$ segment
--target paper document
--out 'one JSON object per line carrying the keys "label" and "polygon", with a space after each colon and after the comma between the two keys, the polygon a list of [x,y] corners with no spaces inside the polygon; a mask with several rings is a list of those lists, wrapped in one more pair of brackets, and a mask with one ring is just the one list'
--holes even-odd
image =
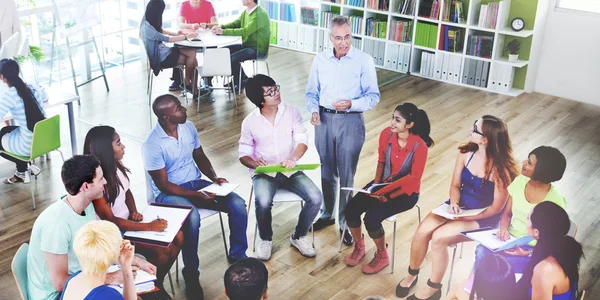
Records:
{"label": "paper document", "polygon": [[373,184],[368,188],[367,189],[348,187],[343,187],[340,189],[344,190],[360,192],[369,194],[373,192],[376,188],[384,186],[389,184],[391,183],[381,183],[379,184]]}
{"label": "paper document", "polygon": [[279,164],[280,165],[261,166],[255,169],[254,174],[273,173],[281,172],[281,173],[297,171],[312,170],[318,169],[317,168],[321,165],[319,164],[297,164],[294,168],[288,169]]}
{"label": "paper document", "polygon": [[127,231],[124,235],[124,239],[128,239],[134,242],[138,242],[154,244],[164,246],[168,246],[173,240],[190,212],[192,208],[184,207],[174,207],[167,205],[152,203],[144,209],[142,223],[150,223],[158,218],[168,220],[168,227],[163,232],[147,231]]}
{"label": "paper document", "polygon": [[238,187],[239,187],[239,184],[231,183],[222,183],[222,185],[213,184],[202,189],[200,190],[202,191],[212,193],[218,196],[226,196]]}
{"label": "paper document", "polygon": [[496,235],[498,229],[490,227],[485,227],[483,228],[469,231],[461,232],[461,234],[472,240],[476,241],[491,251],[496,252],[507,250],[514,248],[517,246],[523,246],[529,244],[533,239],[532,237],[528,236],[517,238],[511,235],[509,239],[505,241],[500,240]]}
{"label": "paper document", "polygon": [[[136,286],[141,285],[148,284],[146,283],[151,283],[157,279],[157,277],[139,268],[136,272],[136,276],[134,280]],[[124,288],[123,284],[119,284],[119,287]]]}
{"label": "paper document", "polygon": [[443,217],[447,219],[454,220],[458,217],[462,217],[473,216],[478,215],[485,210],[486,210],[486,208],[476,209],[462,209],[462,212],[459,214],[454,214],[449,212],[448,209],[450,205],[446,203],[442,203],[442,204],[433,210],[431,212],[435,214]]}

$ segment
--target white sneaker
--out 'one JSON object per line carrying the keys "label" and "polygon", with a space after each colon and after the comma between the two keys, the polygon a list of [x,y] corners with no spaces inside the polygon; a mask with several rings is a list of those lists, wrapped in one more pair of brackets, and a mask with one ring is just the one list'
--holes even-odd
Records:
{"label": "white sneaker", "polygon": [[314,248],[310,242],[309,242],[305,236],[301,237],[298,239],[293,239],[293,235],[291,236],[290,237],[290,241],[291,245],[292,245],[299,250],[302,255],[306,257],[313,257],[317,254]]}
{"label": "white sneaker", "polygon": [[264,240],[260,241],[257,253],[257,258],[261,260],[266,261],[270,259],[272,252],[272,241]]}

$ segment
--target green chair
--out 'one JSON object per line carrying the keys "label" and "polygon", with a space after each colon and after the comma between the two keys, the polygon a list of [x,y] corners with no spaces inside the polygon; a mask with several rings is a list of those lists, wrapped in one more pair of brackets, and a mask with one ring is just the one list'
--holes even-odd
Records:
{"label": "green chair", "polygon": [[17,285],[20,294],[23,300],[28,300],[27,275],[27,262],[28,250],[29,246],[28,243],[23,243],[19,248],[12,260],[11,265],[11,269]]}
{"label": "green chair", "polygon": [[[55,115],[53,117],[40,121],[35,124],[33,132],[32,147],[30,156],[21,156],[5,151],[0,150],[0,153],[4,153],[8,155],[23,161],[30,162],[37,158],[45,155],[52,151],[58,151],[64,163],[64,158],[62,153],[59,149],[61,145],[60,136],[60,115]],[[36,207],[33,185],[31,184],[31,191],[33,208],[35,211]]]}

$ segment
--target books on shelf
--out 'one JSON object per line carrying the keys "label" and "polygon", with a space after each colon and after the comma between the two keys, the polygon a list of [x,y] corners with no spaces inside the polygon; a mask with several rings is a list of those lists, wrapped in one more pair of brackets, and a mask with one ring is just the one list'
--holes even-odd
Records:
{"label": "books on shelf", "polygon": [[268,15],[271,20],[279,20],[279,13],[278,8],[278,4],[279,3],[266,1],[262,3],[265,7],[266,12],[267,10]]}
{"label": "books on shelf", "polygon": [[444,13],[442,17],[442,20],[447,22],[460,23],[465,23],[463,7],[463,2],[461,1],[446,1],[444,5]]}
{"label": "books on shelf", "polygon": [[362,34],[364,25],[364,18],[359,16],[348,16],[348,18],[351,24],[351,29],[353,34]]}
{"label": "books on shelf", "polygon": [[302,7],[301,10],[302,24],[309,25],[318,26],[318,9],[317,9],[310,7]]}
{"label": "books on shelf", "polygon": [[463,42],[462,31],[459,29],[444,25],[441,25],[440,36],[439,42],[438,49],[451,52],[462,52],[463,46]]}
{"label": "books on shelf", "polygon": [[291,3],[280,3],[280,16],[281,16],[280,20],[283,21],[292,22],[296,22],[296,20],[295,5]]}
{"label": "books on shelf", "polygon": [[368,0],[367,4],[368,8],[376,10],[387,11],[389,10],[389,0]]}
{"label": "books on shelf", "polygon": [[399,0],[398,4],[397,13],[407,15],[413,15],[414,12],[415,0]]}
{"label": "books on shelf", "polygon": [[421,22],[417,22],[416,32],[415,39],[415,45],[430,48],[435,50],[435,44],[437,40],[437,34],[438,26],[434,24],[425,23]]}
{"label": "books on shelf", "polygon": [[387,34],[387,23],[388,22],[379,20],[372,18],[368,18],[367,21],[366,34],[367,36],[385,39]]}
{"label": "books on shelf", "polygon": [[329,11],[323,11],[321,14],[321,27],[328,28],[330,22],[334,17],[339,15],[340,14],[335,12]]}
{"label": "books on shelf", "polygon": [[468,37],[467,50],[467,54],[473,56],[485,58],[491,58],[493,48],[494,36],[472,35]]}
{"label": "books on shelf", "polygon": [[410,42],[411,37],[412,33],[412,21],[404,21],[391,19],[390,34],[389,39],[394,41],[401,42]]}
{"label": "books on shelf", "polygon": [[364,7],[365,3],[365,0],[347,0],[345,1],[346,5],[360,7]]}
{"label": "books on shelf", "polygon": [[499,7],[499,3],[493,2],[481,5],[480,10],[478,25],[480,27],[488,28],[492,29],[496,29]]}
{"label": "books on shelf", "polygon": [[440,1],[436,0],[424,0],[419,3],[421,4],[420,5],[418,15],[421,17],[433,19],[437,19],[439,18],[440,8]]}

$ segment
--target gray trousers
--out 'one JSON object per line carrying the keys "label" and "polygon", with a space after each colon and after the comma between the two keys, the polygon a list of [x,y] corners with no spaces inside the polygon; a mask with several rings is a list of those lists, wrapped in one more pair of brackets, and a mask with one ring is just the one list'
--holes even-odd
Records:
{"label": "gray trousers", "polygon": [[315,142],[318,153],[320,157],[321,165],[322,188],[323,194],[323,202],[320,219],[334,219],[333,214],[335,202],[339,193],[339,201],[338,220],[341,228],[345,222],[345,217],[344,213],[346,205],[352,197],[352,191],[340,190],[340,187],[354,187],[354,178],[360,153],[365,140],[365,125],[362,113],[352,114],[333,114],[325,112],[320,112],[320,117],[321,125],[315,127]]}

